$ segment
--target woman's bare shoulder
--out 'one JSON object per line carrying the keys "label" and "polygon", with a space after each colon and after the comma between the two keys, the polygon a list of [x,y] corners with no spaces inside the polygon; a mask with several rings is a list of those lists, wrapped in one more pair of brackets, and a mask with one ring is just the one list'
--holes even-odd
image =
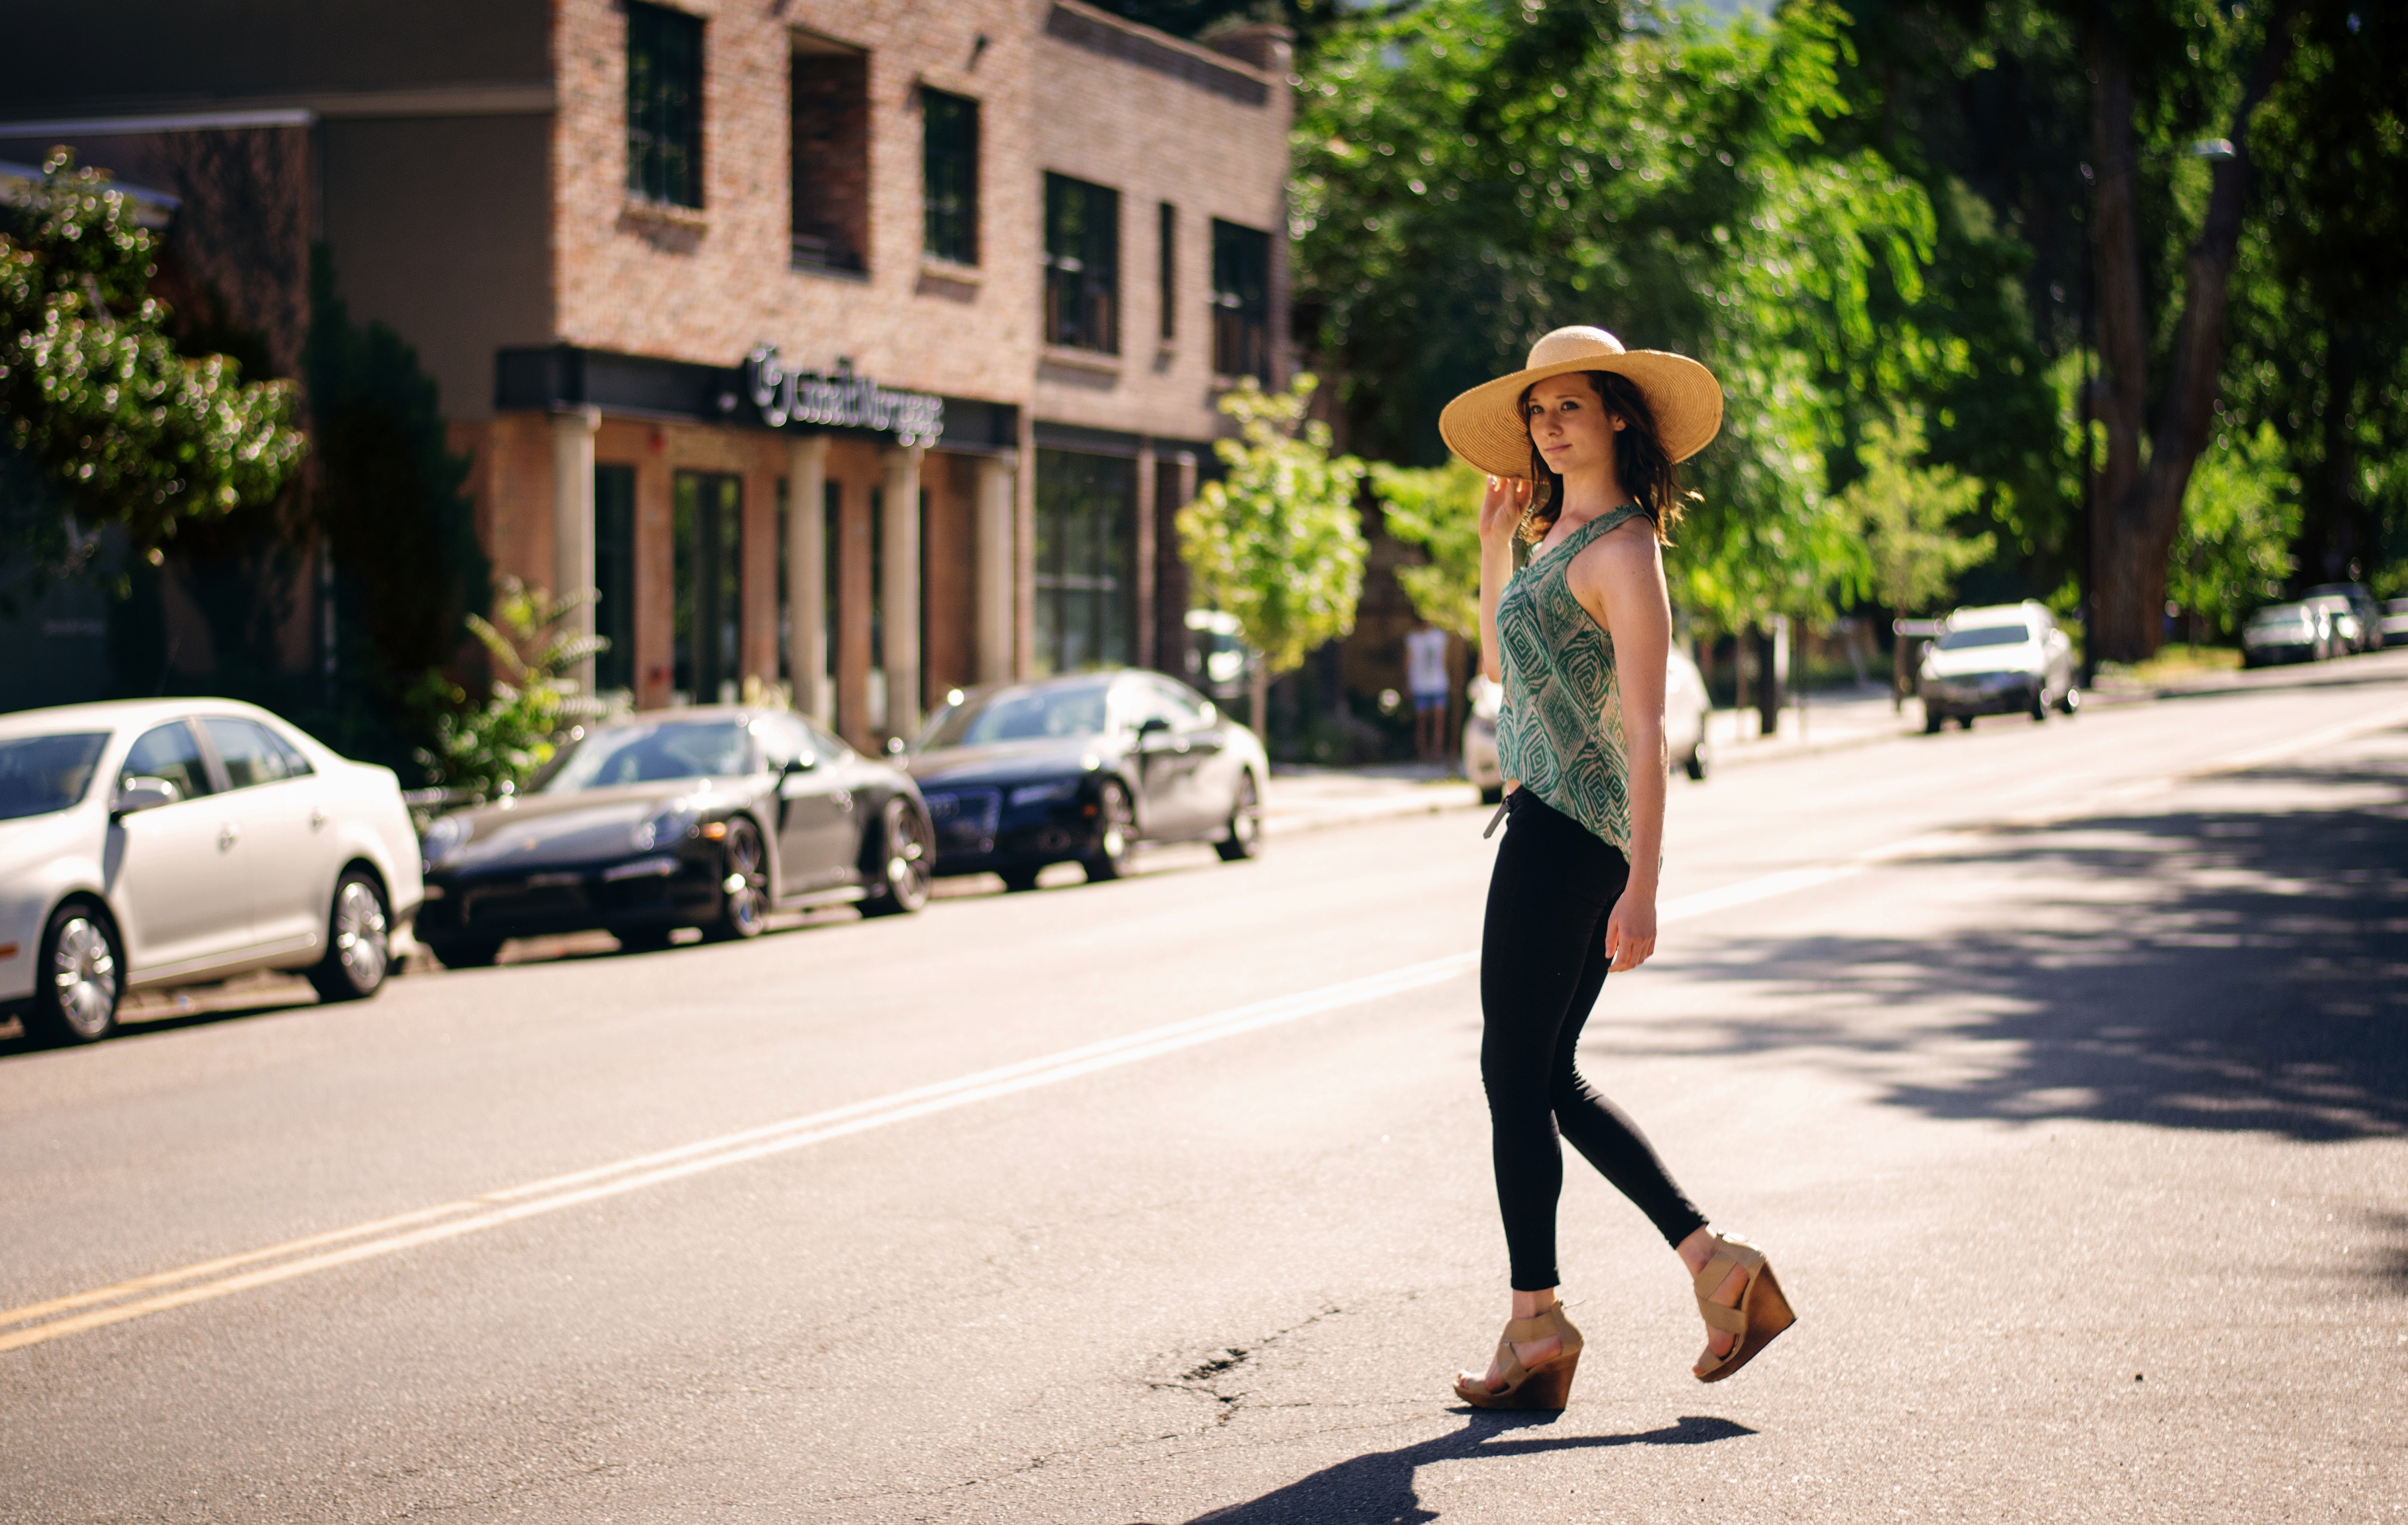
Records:
{"label": "woman's bare shoulder", "polygon": [[1570,569],[1573,576],[1599,583],[1617,582],[1630,577],[1654,578],[1660,564],[1660,549],[1654,533],[1654,522],[1642,515],[1637,515],[1608,530],[1580,551]]}

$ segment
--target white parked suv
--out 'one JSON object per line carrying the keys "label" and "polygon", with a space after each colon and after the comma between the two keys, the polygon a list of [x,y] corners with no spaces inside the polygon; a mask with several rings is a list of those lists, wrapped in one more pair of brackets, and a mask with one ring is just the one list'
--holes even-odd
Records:
{"label": "white parked suv", "polygon": [[0,714],[0,1010],[20,1013],[33,1035],[54,1042],[93,1042],[112,1032],[122,994],[134,988],[208,982],[264,968],[304,971],[326,1000],[373,996],[388,973],[394,945],[423,899],[416,836],[392,770],[348,761],[269,712],[231,700],[175,699],[106,702]]}

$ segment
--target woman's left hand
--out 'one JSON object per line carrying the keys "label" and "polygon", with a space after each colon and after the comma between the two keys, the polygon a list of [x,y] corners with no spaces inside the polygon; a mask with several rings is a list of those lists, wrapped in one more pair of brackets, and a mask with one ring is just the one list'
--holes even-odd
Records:
{"label": "woman's left hand", "polygon": [[1644,963],[1655,951],[1656,936],[1656,910],[1653,894],[1641,896],[1627,889],[1611,911],[1604,936],[1604,950],[1611,961],[1609,972],[1625,972]]}

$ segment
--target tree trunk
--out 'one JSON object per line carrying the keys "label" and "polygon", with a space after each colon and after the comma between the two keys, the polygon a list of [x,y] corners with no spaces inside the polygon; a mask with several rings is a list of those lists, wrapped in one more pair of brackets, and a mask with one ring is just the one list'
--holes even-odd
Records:
{"label": "tree trunk", "polygon": [[2248,165],[2247,130],[2250,116],[2287,64],[2298,0],[2286,0],[2276,9],[2228,133],[2235,154],[2215,164],[2206,217],[2188,254],[2183,309],[2178,320],[2166,388],[2144,464],[2141,438],[2147,403],[2146,313],[2143,307],[2137,222],[2137,152],[2130,65],[2119,39],[2096,22],[2090,34],[2097,212],[2093,220],[2103,376],[2095,405],[2108,431],[2107,457],[2097,488],[2098,518],[2093,529],[2098,655],[2133,662],[2153,655],[2161,643],[2169,557],[2193,468],[2208,440],[2217,395],[2229,283],[2242,226]]}
{"label": "tree trunk", "polygon": [[1268,753],[1270,745],[1270,732],[1268,716],[1268,698],[1270,678],[1267,664],[1259,654],[1254,654],[1250,669],[1249,718],[1252,727]]}

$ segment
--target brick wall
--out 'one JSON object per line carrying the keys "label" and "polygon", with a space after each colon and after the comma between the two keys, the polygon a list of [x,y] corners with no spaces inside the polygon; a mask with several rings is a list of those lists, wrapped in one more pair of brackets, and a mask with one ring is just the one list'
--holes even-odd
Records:
{"label": "brick wall", "polygon": [[[1286,138],[1291,116],[1283,41],[1263,36],[1263,47],[1281,55],[1277,72],[1266,73],[1211,50],[1162,40],[1072,3],[1059,7],[1086,25],[1056,28],[1083,40],[1045,34],[1038,43],[1038,65],[1043,84],[1034,129],[1039,167],[1117,189],[1121,194],[1122,346],[1117,361],[1100,368],[1087,356],[1054,353],[1040,369],[1036,394],[1038,417],[1068,423],[1197,440],[1226,433],[1213,408],[1211,219],[1218,218],[1271,234],[1275,269],[1273,312],[1278,321],[1285,235]],[[1174,338],[1163,342],[1160,336],[1158,205],[1166,200],[1176,207]],[[1249,80],[1259,89],[1260,105],[1237,98]],[[1220,80],[1219,90],[1194,81],[1198,75]],[[1128,44],[1122,56],[1107,51],[1116,40]]]}
{"label": "brick wall", "polygon": [[[704,205],[695,213],[649,208],[630,198],[625,187],[625,14],[612,0],[559,0],[553,46],[559,85],[552,153],[559,338],[582,346],[728,366],[767,338],[800,367],[826,367],[841,355],[886,384],[1025,405],[1035,367],[1039,207],[1030,143],[1037,10],[1025,0],[796,0],[780,9],[704,0],[679,7],[705,19]],[[869,127],[866,277],[793,268],[790,95],[796,33],[867,50]],[[916,85],[920,81],[982,103],[982,266],[924,270]]]}

